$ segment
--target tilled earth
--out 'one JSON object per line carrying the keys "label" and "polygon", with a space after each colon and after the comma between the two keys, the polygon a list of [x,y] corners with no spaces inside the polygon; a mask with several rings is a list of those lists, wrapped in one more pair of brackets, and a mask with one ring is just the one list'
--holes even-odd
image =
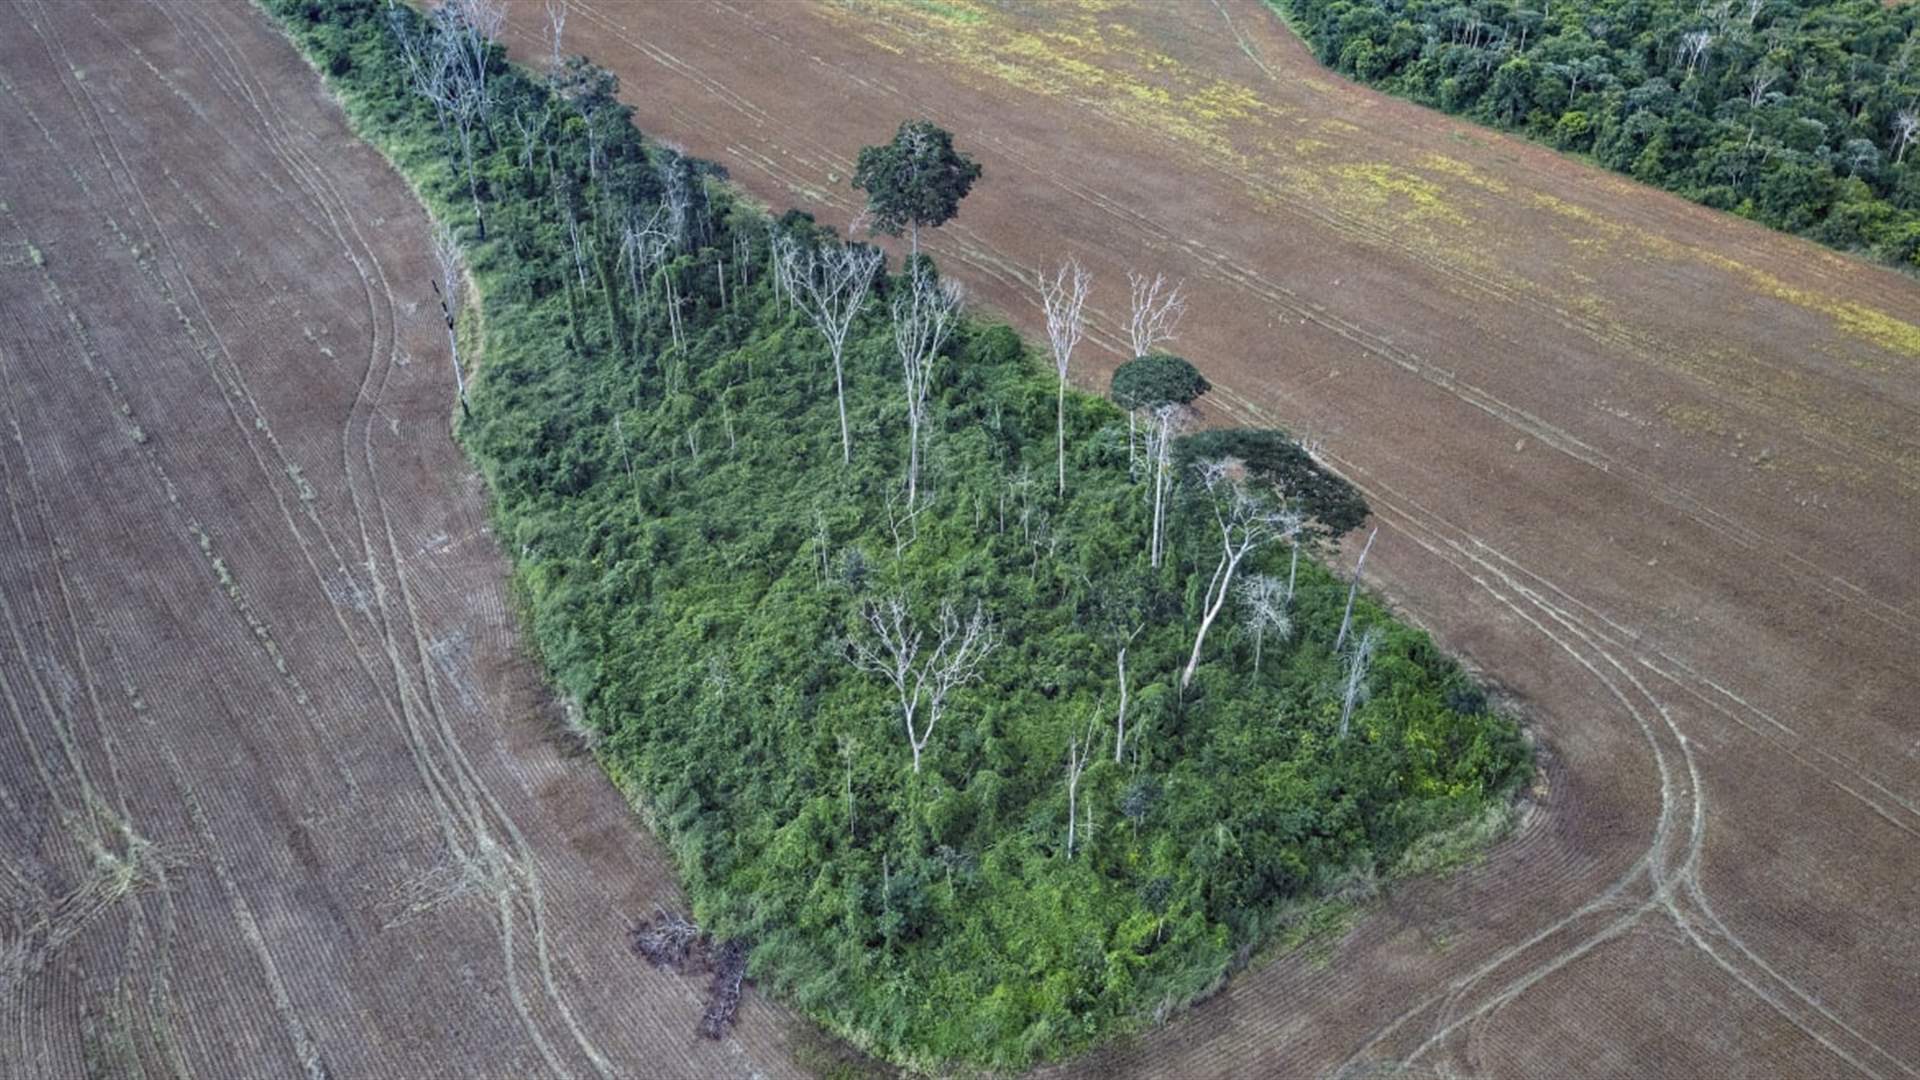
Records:
{"label": "tilled earth", "polygon": [[655,971],[626,950],[631,922],[680,902],[665,859],[591,760],[562,750],[554,706],[516,632],[482,486],[448,436],[453,384],[430,281],[426,218],[402,180],[350,132],[313,73],[261,13],[244,2],[6,0],[0,13],[0,647],[0,1077],[791,1076],[798,1028],[786,1012],[750,995],[728,1040],[697,1036],[705,980]]}
{"label": "tilled earth", "polygon": [[[1414,1072],[1526,1075],[1900,1075],[1920,1067],[1908,989],[1920,974],[1920,904],[1912,845],[1920,838],[1920,732],[1915,729],[1920,437],[1920,287],[1910,280],[1333,78],[1253,0],[1137,5],[1109,3],[635,4],[572,0],[566,46],[616,70],[643,129],[724,164],[751,193],[844,228],[861,201],[847,183],[855,153],[915,115],[947,126],[987,171],[957,219],[925,242],[979,299],[1038,336],[1033,271],[1073,253],[1094,270],[1100,328],[1076,378],[1097,387],[1117,361],[1128,267],[1184,277],[1193,303],[1177,347],[1212,378],[1217,420],[1281,424],[1308,437],[1372,499],[1383,531],[1367,566],[1370,583],[1503,687],[1543,742],[1545,768],[1514,835],[1462,875],[1400,886],[1335,945],[1267,963],[1165,1028],[1060,1071],[1147,1076]],[[518,5],[511,35],[527,58],[545,54],[536,6]]]}

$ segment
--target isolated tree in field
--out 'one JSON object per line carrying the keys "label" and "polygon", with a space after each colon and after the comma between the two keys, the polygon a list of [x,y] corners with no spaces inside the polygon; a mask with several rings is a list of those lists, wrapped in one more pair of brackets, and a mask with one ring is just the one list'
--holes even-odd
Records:
{"label": "isolated tree in field", "polygon": [[1344,643],[1351,625],[1353,607],[1365,560],[1377,535],[1378,530],[1376,526],[1370,533],[1357,560],[1345,606],[1342,622],[1333,649],[1338,651]]}
{"label": "isolated tree in field", "polygon": [[1347,658],[1347,669],[1343,684],[1343,696],[1342,709],[1338,732],[1340,738],[1344,739],[1348,734],[1351,715],[1356,705],[1364,701],[1367,691],[1365,681],[1372,657],[1380,640],[1380,630],[1376,627],[1369,627],[1356,640]]}
{"label": "isolated tree in field", "polygon": [[462,251],[451,230],[442,224],[436,228],[434,236],[434,251],[438,274],[432,285],[439,301],[448,335],[452,367],[463,415],[470,416],[462,369],[459,357],[456,323],[461,298],[463,294]]}
{"label": "isolated tree in field", "polygon": [[863,148],[859,154],[852,179],[853,187],[867,192],[873,230],[895,237],[910,230],[912,256],[918,256],[918,232],[921,227],[936,228],[952,218],[981,171],[980,165],[953,148],[952,135],[926,119],[903,122],[891,143]]}
{"label": "isolated tree in field", "polygon": [[879,248],[823,242],[816,247],[803,249],[796,245],[783,248],[780,273],[796,303],[826,341],[833,363],[843,449],[843,464],[851,461],[850,436],[844,391],[844,351],[850,328],[862,309],[884,257]]}
{"label": "isolated tree in field", "polygon": [[1165,510],[1171,481],[1171,446],[1177,427],[1189,413],[1191,404],[1210,389],[1210,383],[1186,360],[1167,355],[1142,356],[1119,366],[1112,377],[1111,394],[1115,402],[1131,412],[1147,412],[1149,419],[1147,463],[1151,489],[1150,563],[1157,570],[1164,555]]}
{"label": "isolated tree in field", "polygon": [[962,621],[951,602],[941,604],[937,637],[929,653],[923,631],[915,625],[905,598],[897,595],[864,603],[860,616],[861,630],[848,642],[849,658],[856,668],[884,678],[894,690],[913,757],[913,772],[919,773],[924,750],[947,707],[949,693],[979,677],[980,664],[997,644],[992,623],[977,604],[970,618]]}
{"label": "isolated tree in field", "polygon": [[1292,526],[1293,513],[1270,506],[1263,498],[1247,490],[1241,479],[1242,465],[1229,459],[1202,462],[1197,469],[1199,482],[1206,491],[1221,534],[1222,554],[1211,578],[1203,605],[1204,612],[1189,661],[1182,674],[1181,688],[1188,686],[1198,665],[1205,639],[1232,589],[1234,575],[1248,556]]}
{"label": "isolated tree in field", "polygon": [[1251,575],[1242,581],[1237,591],[1241,609],[1242,624],[1254,638],[1254,675],[1260,672],[1264,637],[1270,632],[1280,641],[1284,641],[1291,635],[1292,627],[1287,608],[1290,596],[1286,588],[1278,578],[1267,575]]}
{"label": "isolated tree in field", "polygon": [[922,451],[922,431],[933,370],[941,348],[959,312],[963,292],[956,282],[936,279],[926,265],[916,260],[892,299],[891,312],[896,350],[902,366],[909,422],[909,460],[907,476],[907,505],[910,510],[915,504]]}
{"label": "isolated tree in field", "polygon": [[1081,267],[1077,260],[1070,257],[1050,278],[1043,271],[1038,274],[1038,285],[1052,354],[1058,378],[1057,397],[1057,435],[1058,493],[1064,497],[1065,485],[1064,452],[1064,398],[1072,352],[1085,335],[1084,308],[1091,282],[1091,274]]}

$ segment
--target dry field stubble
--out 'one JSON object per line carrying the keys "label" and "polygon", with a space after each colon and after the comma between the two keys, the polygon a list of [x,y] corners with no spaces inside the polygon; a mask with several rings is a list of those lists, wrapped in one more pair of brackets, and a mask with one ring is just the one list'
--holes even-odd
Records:
{"label": "dry field stubble", "polygon": [[91,3],[9,0],[0,11],[0,705],[0,1076],[791,1075],[790,1018],[751,997],[730,1040],[699,1040],[702,981],[660,974],[626,953],[629,921],[677,898],[665,861],[590,760],[561,751],[536,670],[520,649],[480,484],[448,437],[451,380],[428,281],[426,220],[401,180],[349,132],[315,76],[261,14],[242,2]]}
{"label": "dry field stubble", "polygon": [[[855,152],[910,116],[931,116],[984,162],[987,178],[931,248],[984,299],[1031,333],[1040,325],[1029,282],[1036,264],[1075,253],[1098,274],[1104,333],[1081,381],[1105,382],[1129,266],[1183,274],[1195,299],[1179,346],[1213,378],[1222,419],[1281,423],[1325,441],[1325,455],[1367,490],[1384,529],[1369,572],[1394,602],[1510,690],[1547,744],[1546,769],[1516,833],[1461,877],[1403,885],[1328,952],[1286,957],[1238,980],[1192,1016],[1062,1072],[1199,1075],[1388,1073],[1909,1075],[1920,1069],[1920,1033],[1907,1021],[1907,989],[1920,974],[1920,897],[1913,886],[1920,813],[1915,525],[1920,524],[1920,285],[1335,79],[1252,0],[1180,3],[646,4],[571,0],[568,47],[615,69],[644,129],[725,164],[757,196],[843,227],[859,204],[847,184]],[[528,55],[542,52],[535,5],[520,4],[511,35]]]}

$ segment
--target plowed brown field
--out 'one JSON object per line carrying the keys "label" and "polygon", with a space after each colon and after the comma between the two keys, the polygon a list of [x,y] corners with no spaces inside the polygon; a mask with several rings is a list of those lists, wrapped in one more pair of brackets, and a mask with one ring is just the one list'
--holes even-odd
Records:
{"label": "plowed brown field", "polygon": [[699,1039],[702,982],[658,973],[626,953],[627,925],[676,895],[666,863],[592,762],[557,750],[549,701],[517,640],[481,485],[447,435],[452,382],[428,277],[425,216],[399,177],[350,133],[311,71],[263,16],[244,2],[0,2],[0,825],[0,1077],[791,1076],[790,1017],[750,996],[728,1042]]}
{"label": "plowed brown field", "polygon": [[[1368,574],[1401,608],[1508,687],[1545,742],[1547,769],[1522,826],[1481,865],[1455,878],[1401,887],[1326,954],[1288,956],[1241,979],[1190,1016],[1063,1072],[1179,1076],[1391,1071],[1533,1075],[1912,1075],[1920,1066],[1911,992],[1920,976],[1920,744],[1916,526],[1920,518],[1920,285],[1338,80],[1252,0],[1171,3],[635,4],[573,0],[567,46],[617,70],[643,128],[726,164],[746,189],[844,227],[858,203],[847,182],[855,152],[911,115],[935,118],[984,163],[987,177],[930,247],[983,298],[1030,332],[1040,325],[1029,281],[1035,265],[1074,253],[1096,271],[1106,349],[1081,375],[1103,385],[1132,266],[1184,275],[1194,300],[1179,347],[1212,377],[1225,419],[1279,422],[1324,441],[1325,454],[1368,492],[1383,528]],[[513,31],[525,53],[543,52],[535,4],[519,4]]]}

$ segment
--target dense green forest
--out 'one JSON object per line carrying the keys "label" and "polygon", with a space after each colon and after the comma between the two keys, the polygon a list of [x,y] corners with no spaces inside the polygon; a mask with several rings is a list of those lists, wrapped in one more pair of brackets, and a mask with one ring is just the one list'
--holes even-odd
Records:
{"label": "dense green forest", "polygon": [[1326,64],[1363,82],[1482,122],[1522,133],[1708,205],[1913,270],[1920,257],[1920,155],[1908,152],[1920,129],[1920,44],[1914,33],[1920,7],[1869,0],[1566,0],[1533,4],[1507,0],[1272,0]]}
{"label": "dense green forest", "polygon": [[[894,275],[873,252],[844,345],[845,436],[840,422],[833,350],[795,302],[812,271],[775,273],[776,259],[861,251],[795,213],[773,220],[732,193],[717,170],[641,138],[607,74],[577,58],[541,74],[510,66],[477,34],[454,77],[483,98],[430,97],[439,42],[466,29],[375,0],[266,0],[341,97],[358,130],[385,151],[461,241],[483,308],[460,327],[484,346],[457,432],[491,483],[498,530],[550,678],[575,701],[599,758],[669,847],[703,928],[750,948],[753,978],[863,1048],[916,1067],[1021,1066],[1163,1018],[1339,893],[1353,897],[1412,861],[1432,867],[1446,834],[1496,820],[1530,765],[1520,733],[1430,641],[1361,595],[1344,627],[1349,585],[1308,556],[1366,516],[1360,496],[1278,432],[1205,432],[1148,454],[1122,409],[1103,398],[1067,393],[1009,329],[964,316],[919,339],[896,330],[948,294],[925,259]],[[1150,560],[1147,465],[1166,458],[1166,554]],[[921,348],[926,401],[916,420],[903,390],[902,350]],[[1220,578],[1224,531],[1251,544],[1229,600]],[[1179,363],[1157,358],[1131,394],[1144,405]],[[886,674],[892,644],[920,646],[899,687]],[[1223,612],[1182,687],[1204,609]],[[923,446],[915,494],[904,484],[915,429]],[[1057,419],[1064,416],[1065,494],[1058,492]]]}

